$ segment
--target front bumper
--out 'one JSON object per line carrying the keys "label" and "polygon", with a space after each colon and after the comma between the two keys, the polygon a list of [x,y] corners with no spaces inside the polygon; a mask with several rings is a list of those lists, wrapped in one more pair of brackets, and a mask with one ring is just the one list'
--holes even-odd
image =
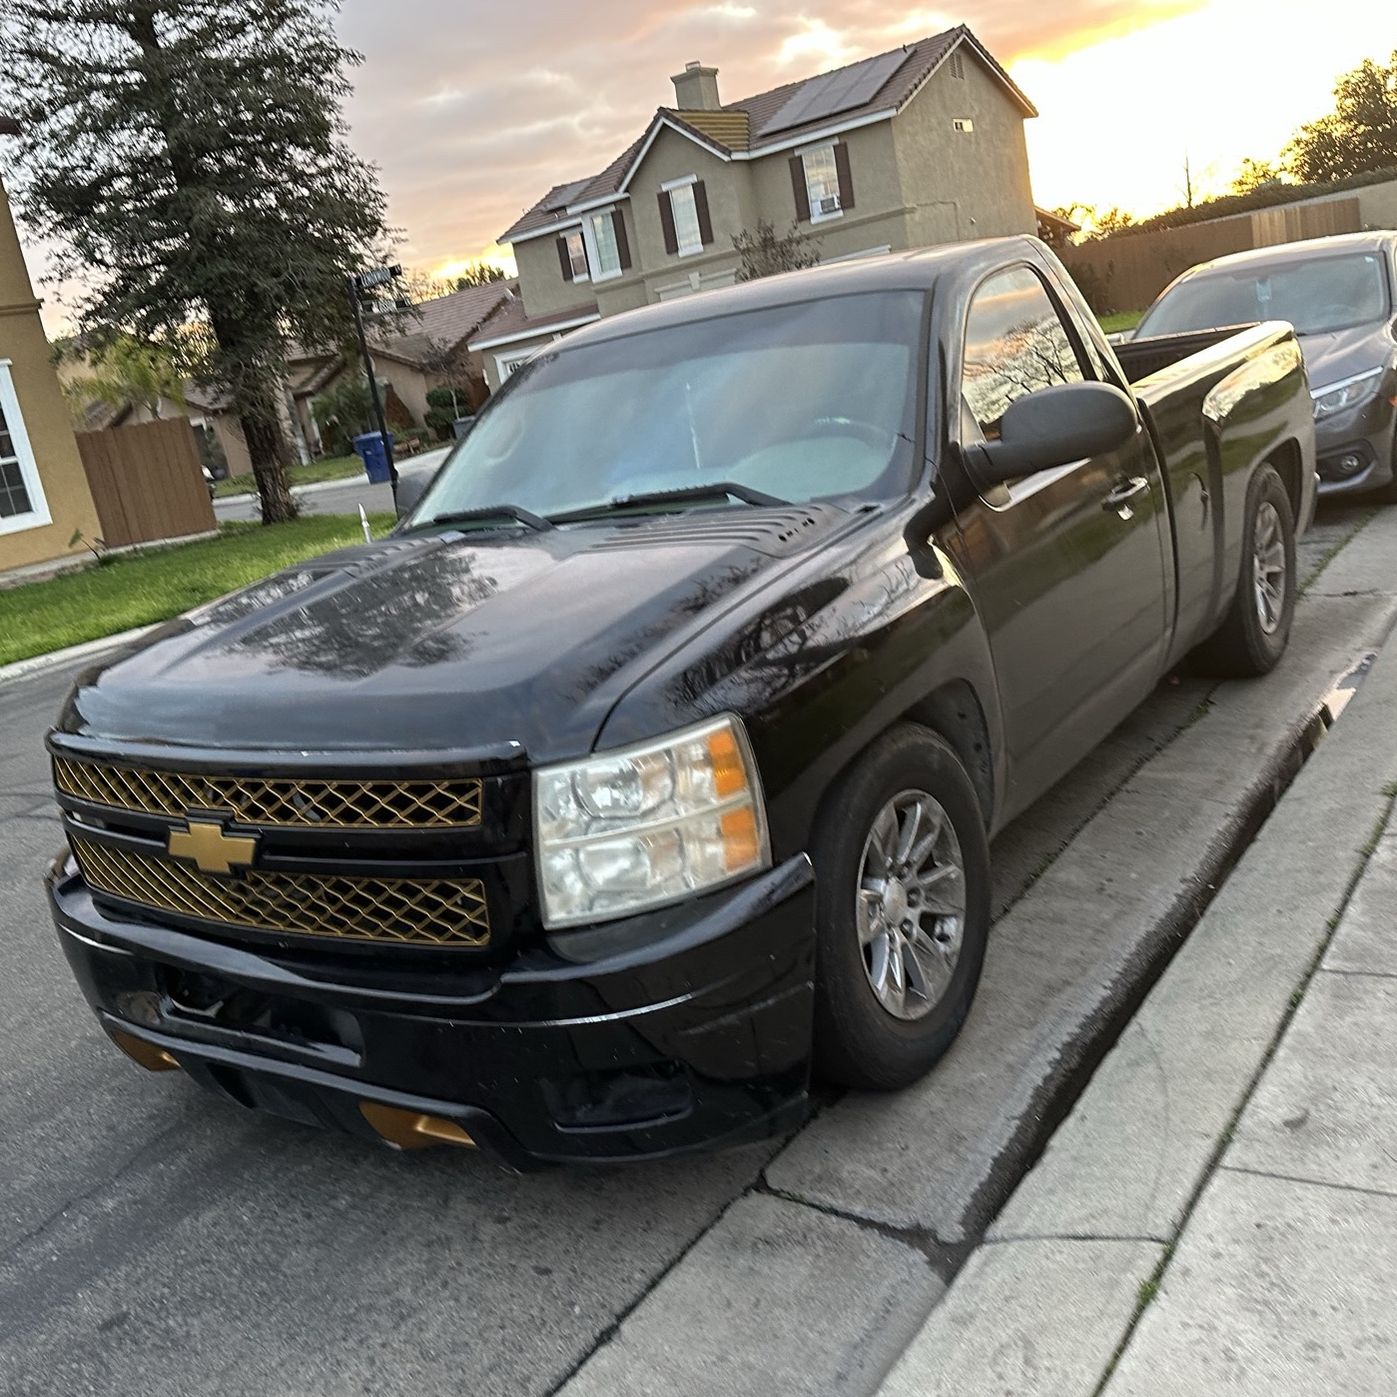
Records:
{"label": "front bumper", "polygon": [[742,885],[666,911],[556,937],[503,965],[421,970],[391,956],[353,961],[254,951],[156,924],[114,917],[97,905],[79,875],[62,868],[49,878],[51,906],[62,949],[105,1030],[151,1065],[171,1058],[196,1081],[245,1106],[374,1139],[393,1138],[369,1119],[420,1118],[449,1122],[513,1168],[551,1161],[629,1161],[748,1142],[792,1130],[805,1115],[809,1077],[814,964],[813,873],[804,854]]}
{"label": "front bumper", "polygon": [[1316,425],[1316,448],[1320,495],[1326,497],[1362,493],[1383,488],[1392,482],[1397,464],[1397,408],[1389,397],[1379,397]]}

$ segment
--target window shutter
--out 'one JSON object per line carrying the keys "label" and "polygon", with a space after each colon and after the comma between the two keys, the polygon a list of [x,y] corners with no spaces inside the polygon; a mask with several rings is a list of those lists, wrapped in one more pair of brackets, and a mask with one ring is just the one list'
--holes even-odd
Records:
{"label": "window shutter", "polygon": [[627,233],[625,227],[623,215],[619,208],[610,213],[618,252],[619,265],[622,271],[630,269],[632,265]]}
{"label": "window shutter", "polygon": [[799,155],[793,155],[789,161],[793,190],[797,221],[810,221],[811,215],[803,158]]}
{"label": "window shutter", "polygon": [[658,196],[659,210],[663,235],[664,247],[667,254],[677,255],[678,245],[671,201],[669,191],[661,191]]}
{"label": "window shutter", "polygon": [[692,188],[701,243],[706,246],[713,242],[713,233],[706,191],[704,182],[700,180],[695,182]]}
{"label": "window shutter", "polygon": [[571,283],[574,279],[571,258],[568,246],[567,236],[560,236],[556,241],[562,275],[565,283]]}
{"label": "window shutter", "polygon": [[851,176],[848,148],[842,141],[834,145],[833,150],[838,182],[841,209],[848,210],[854,207],[854,194]]}

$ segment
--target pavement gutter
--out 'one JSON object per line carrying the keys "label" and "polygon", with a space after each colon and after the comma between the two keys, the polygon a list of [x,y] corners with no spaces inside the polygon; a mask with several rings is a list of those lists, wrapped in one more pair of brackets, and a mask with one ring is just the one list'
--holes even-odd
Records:
{"label": "pavement gutter", "polygon": [[1099,1392],[1165,1277],[1175,1248],[1350,901],[1392,808],[1397,771],[1397,644],[1387,643],[1348,708],[1299,775],[1047,1147],[879,1390],[886,1397],[921,1397],[934,1393],[1069,1397]]}

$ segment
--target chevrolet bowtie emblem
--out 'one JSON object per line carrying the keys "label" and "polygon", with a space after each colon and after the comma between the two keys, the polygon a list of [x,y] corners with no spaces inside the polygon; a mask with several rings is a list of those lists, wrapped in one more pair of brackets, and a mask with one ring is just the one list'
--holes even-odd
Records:
{"label": "chevrolet bowtie emblem", "polygon": [[204,873],[230,874],[235,867],[246,867],[252,864],[257,848],[257,838],[228,835],[218,822],[190,820],[185,830],[171,830],[166,848],[171,856],[191,861]]}

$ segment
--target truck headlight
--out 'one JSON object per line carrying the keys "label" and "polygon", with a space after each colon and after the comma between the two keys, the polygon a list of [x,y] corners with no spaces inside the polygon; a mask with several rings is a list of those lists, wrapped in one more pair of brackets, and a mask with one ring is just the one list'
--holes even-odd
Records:
{"label": "truck headlight", "polygon": [[1375,393],[1385,372],[1382,367],[1312,391],[1314,417],[1318,421],[1358,404]]}
{"label": "truck headlight", "polygon": [[756,768],[744,728],[736,717],[726,716],[654,741],[535,771],[534,780],[536,855],[544,925],[554,928],[625,916],[713,888],[769,866],[768,832]]}

